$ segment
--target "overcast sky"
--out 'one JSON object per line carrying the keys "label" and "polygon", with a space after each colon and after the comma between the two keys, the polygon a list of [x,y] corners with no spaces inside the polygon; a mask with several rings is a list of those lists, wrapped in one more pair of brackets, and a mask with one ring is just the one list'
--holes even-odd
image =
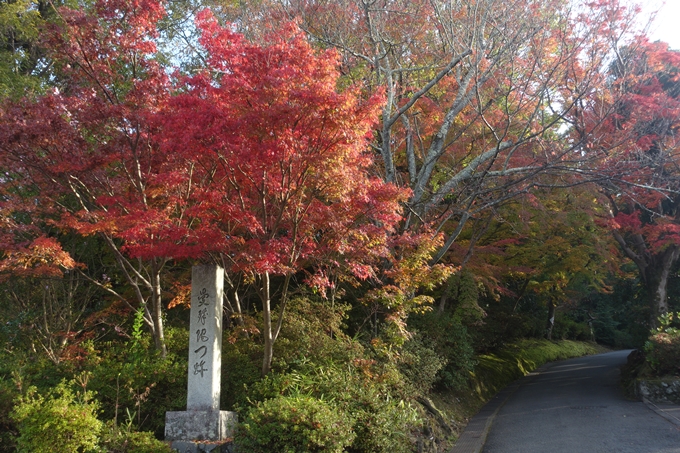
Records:
{"label": "overcast sky", "polygon": [[661,40],[670,44],[671,48],[680,50],[680,0],[666,0],[665,5],[660,1],[646,1],[641,3],[645,3],[645,10],[654,10],[655,8],[661,8],[655,22],[650,29],[650,34],[653,40]]}

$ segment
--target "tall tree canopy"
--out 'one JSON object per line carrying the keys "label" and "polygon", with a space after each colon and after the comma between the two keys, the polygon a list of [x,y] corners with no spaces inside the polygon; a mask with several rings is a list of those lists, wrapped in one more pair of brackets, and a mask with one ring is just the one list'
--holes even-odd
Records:
{"label": "tall tree canopy", "polygon": [[613,150],[604,157],[598,169],[606,182],[602,184],[602,190],[611,211],[610,227],[623,252],[637,265],[640,277],[646,291],[650,309],[650,323],[655,326],[659,315],[669,312],[667,282],[673,267],[680,257],[680,174],[678,169],[679,145],[677,134],[680,127],[680,52],[670,50],[665,42],[650,43],[643,39],[636,44],[623,49],[611,67],[611,90],[604,104],[615,113],[607,119],[599,133],[597,145]]}
{"label": "tall tree canopy", "polygon": [[[273,344],[281,327],[292,277],[307,273],[307,283],[324,291],[334,291],[338,280],[380,279],[380,269],[393,258],[394,238],[408,192],[371,175],[373,161],[367,145],[382,99],[380,95],[364,97],[358,86],[339,91],[338,54],[334,51],[316,53],[294,25],[286,25],[264,45],[251,44],[240,35],[218,25],[208,10],[196,16],[206,63],[196,75],[171,79],[156,58],[159,19],[165,17],[161,1],[147,0],[134,3],[102,0],[90,12],[60,8],[63,26],[53,30],[51,56],[63,75],[64,85],[39,98],[7,103],[2,111],[0,164],[5,171],[2,208],[6,224],[3,265],[6,270],[29,269],[35,274],[73,269],[87,276],[91,282],[135,309],[142,307],[159,349],[164,350],[162,288],[163,271],[169,260],[215,259],[226,268],[235,312],[239,312],[239,292],[252,282],[263,306],[265,348],[263,374],[270,370]],[[105,241],[133,295],[123,294],[102,277],[88,274],[85,268],[74,262],[59,242],[56,232],[68,230],[84,236],[97,235]],[[279,275],[284,279],[276,300],[279,308],[278,324],[272,328],[270,278]],[[415,237],[404,237],[407,244],[421,241]]]}
{"label": "tall tree canopy", "polygon": [[[424,223],[447,233],[447,239],[434,260],[442,259],[470,219],[517,196],[530,192],[538,184],[558,185],[566,184],[553,178],[542,181],[545,175],[561,176],[579,168],[591,155],[583,152],[597,124],[575,123],[584,111],[596,107],[588,99],[605,84],[604,68],[612,48],[626,42],[633,28],[635,9],[622,7],[617,1],[569,2],[520,0],[508,3],[494,0],[443,1],[339,1],[326,0],[262,1],[263,9],[279,12],[279,19],[299,18],[302,27],[319,45],[337,48],[342,53],[343,71],[350,80],[361,80],[367,87],[383,87],[386,94],[374,145],[380,155],[384,180],[412,189],[406,210],[405,228],[419,228]],[[251,15],[240,19],[250,34],[276,21],[276,14],[266,23],[256,20],[265,16]],[[581,131],[579,136],[567,135],[571,123]]]}
{"label": "tall tree canopy", "polygon": [[[202,44],[208,53],[207,67],[197,75],[180,80],[181,93],[171,99],[167,112],[157,116],[161,150],[176,167],[171,178],[163,177],[168,193],[182,216],[172,216],[179,228],[176,234],[161,221],[142,225],[140,240],[131,237],[128,247],[133,255],[191,255],[214,253],[225,268],[236,297],[238,280],[254,279],[264,316],[265,359],[262,372],[266,375],[271,364],[272,346],[280,330],[291,278],[302,270],[308,273],[307,282],[324,290],[333,288],[335,279],[343,276],[364,279],[378,276],[379,259],[391,259],[391,239],[401,218],[399,203],[407,197],[407,193],[370,175],[372,160],[366,145],[382,99],[378,95],[363,102],[357,87],[338,92],[338,57],[335,51],[316,53],[299,30],[291,24],[268,39],[265,46],[252,44],[228,28],[220,27],[209,12],[203,11],[198,18]],[[276,275],[285,277],[278,297],[279,313],[277,326],[272,327],[270,278]],[[176,237],[191,238],[181,247],[173,246]]]}
{"label": "tall tree canopy", "polygon": [[33,91],[40,91],[53,74],[51,70],[52,62],[47,56],[47,43],[42,39],[45,35],[41,33],[49,23],[53,23],[57,16],[55,8],[64,2],[59,1],[43,0],[36,1],[28,0],[1,0],[0,5],[0,98],[11,96],[18,97]]}
{"label": "tall tree canopy", "polygon": [[[120,240],[121,226],[112,221],[114,210],[121,206],[128,212],[139,212],[150,208],[152,201],[149,195],[159,157],[149,132],[147,117],[159,108],[169,93],[168,76],[155,59],[156,24],[164,14],[161,3],[153,1],[127,2],[99,1],[90,10],[59,9],[60,24],[45,30],[47,55],[59,74],[57,87],[37,98],[26,97],[15,102],[6,102],[0,114],[0,163],[5,176],[2,182],[2,207],[7,228],[3,243],[6,261],[36,254],[39,249],[48,256],[35,262],[45,265],[75,268],[97,285],[134,309],[143,307],[147,324],[153,332],[157,347],[164,350],[160,277],[167,258],[158,256],[148,260],[131,260],[122,253]],[[132,289],[132,297],[120,293],[102,275],[91,275],[61,256],[63,247],[57,241],[55,231],[72,229],[85,236],[97,234],[107,243],[123,279]]]}
{"label": "tall tree canopy", "polygon": [[[580,4],[559,0],[504,3],[493,0],[443,1],[266,1],[199,12],[200,1],[176,0],[167,9],[161,0],[98,0],[85,9],[52,8],[58,18],[41,37],[55,88],[40,97],[5,102],[0,113],[0,165],[2,169],[3,271],[56,276],[70,269],[132,309],[142,308],[159,350],[164,349],[163,312],[168,263],[211,259],[226,268],[230,311],[238,316],[244,294],[257,294],[264,318],[265,359],[262,372],[267,372],[292,285],[303,282],[333,296],[340,284],[374,283],[368,298],[400,330],[406,313],[423,301],[420,289],[442,280],[452,269],[426,265],[440,262],[467,265],[479,232],[470,232],[508,202],[546,187],[569,187],[605,173],[591,170],[593,162],[622,145],[622,131],[634,130],[622,113],[633,82],[602,97],[608,81],[604,68],[615,49],[628,39],[635,10],[623,8],[615,0]],[[117,267],[115,284],[75,261],[60,237],[65,231],[102,240]],[[462,257],[447,255],[459,237],[472,237]],[[236,19],[222,27],[215,15]],[[169,48],[180,39],[182,54]]]}

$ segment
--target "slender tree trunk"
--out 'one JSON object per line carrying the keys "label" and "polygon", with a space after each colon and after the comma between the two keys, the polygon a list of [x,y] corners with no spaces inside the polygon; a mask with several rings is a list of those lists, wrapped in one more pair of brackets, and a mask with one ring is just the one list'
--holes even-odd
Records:
{"label": "slender tree trunk", "polygon": [[151,299],[152,303],[151,312],[153,324],[153,329],[154,343],[156,348],[164,359],[167,355],[167,349],[164,337],[164,328],[162,314],[162,305],[161,270],[162,266],[157,265],[157,263],[153,263],[152,268],[151,285],[152,283],[152,295]]}
{"label": "slender tree trunk", "polygon": [[137,307],[130,303],[128,299],[106,285],[82,271],[80,274],[99,287],[120,300],[133,310],[137,310],[139,306],[144,307],[144,322],[149,328],[153,337],[155,346],[162,356],[166,358],[167,352],[164,337],[164,332],[162,316],[162,292],[161,273],[167,261],[163,258],[159,258],[148,261],[137,260],[137,265],[123,255],[111,236],[102,234],[102,237],[106,242],[113,254],[120,270],[133,290],[138,303]]}
{"label": "slender tree trunk", "polygon": [[454,295],[457,274],[454,274],[447,279],[446,286],[442,294],[439,305],[438,313],[442,314],[445,312],[449,298]]}
{"label": "slender tree trunk", "polygon": [[270,278],[269,273],[264,273],[261,279],[261,283],[260,295],[263,306],[263,317],[264,325],[263,329],[264,343],[264,354],[262,372],[263,377],[267,375],[271,370],[271,365],[273,357],[273,346],[277,339],[281,329],[288,298],[288,290],[291,278],[291,275],[286,275],[283,286],[281,288],[281,295],[279,303],[279,308],[278,319],[273,329],[272,321]]}
{"label": "slender tree trunk", "polygon": [[442,295],[440,299],[438,311],[439,314],[443,314],[445,312],[448,299],[448,292],[445,290],[442,294]]}
{"label": "slender tree trunk", "polygon": [[556,305],[554,300],[550,299],[548,303],[548,318],[546,328],[546,337],[548,340],[552,340],[552,334],[555,322],[555,317]]}
{"label": "slender tree trunk", "polygon": [[261,277],[260,297],[263,305],[263,318],[264,324],[263,328],[264,346],[264,355],[262,369],[262,376],[264,377],[270,372],[273,355],[273,349],[274,339],[272,327],[271,310],[270,283],[269,275],[266,271]]}

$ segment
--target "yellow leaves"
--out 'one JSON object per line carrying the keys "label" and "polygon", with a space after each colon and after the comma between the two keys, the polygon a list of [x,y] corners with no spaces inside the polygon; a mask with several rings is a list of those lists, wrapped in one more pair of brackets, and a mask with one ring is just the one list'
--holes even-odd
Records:
{"label": "yellow leaves", "polygon": [[442,244],[442,239],[440,235],[433,237],[428,234],[422,234],[415,238],[411,238],[412,242],[404,246],[401,251],[401,257],[394,264],[394,268],[389,272],[389,276],[393,279],[396,285],[405,291],[415,291],[419,289],[431,289],[442,283],[458,269],[452,266],[443,264],[429,265],[429,261]]}
{"label": "yellow leaves", "polygon": [[428,264],[432,256],[441,245],[441,237],[430,233],[418,235],[404,235],[401,239],[398,249],[398,256],[393,258],[391,270],[385,272],[385,276],[390,282],[368,292],[362,301],[366,304],[371,306],[376,310],[385,314],[385,320],[387,324],[385,332],[392,342],[398,343],[409,337],[406,325],[406,320],[411,313],[423,313],[429,311],[434,300],[430,295],[422,294],[422,290],[430,290],[442,283],[458,269],[454,266],[441,264],[433,265]]}

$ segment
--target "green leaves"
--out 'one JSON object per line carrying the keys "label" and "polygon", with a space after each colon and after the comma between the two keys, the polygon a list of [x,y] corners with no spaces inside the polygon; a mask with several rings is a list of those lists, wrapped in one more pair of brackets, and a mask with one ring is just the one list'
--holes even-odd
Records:
{"label": "green leaves", "polygon": [[352,419],[335,404],[306,395],[296,395],[294,396],[281,396],[263,401],[249,410],[237,433],[235,442],[246,451],[254,453],[268,453],[273,451],[285,453],[343,453],[356,437],[352,429]]}
{"label": "green leaves", "polygon": [[[35,70],[40,63],[41,52],[39,46],[40,29],[44,24],[44,19],[34,0],[20,0],[16,1],[0,1],[0,99],[24,95],[26,90],[38,88],[40,82],[37,78],[33,78]],[[48,63],[42,62],[43,66]]]}
{"label": "green leaves", "polygon": [[13,411],[11,416],[17,423],[20,435],[17,440],[18,451],[22,453],[71,453],[75,452],[88,453],[93,453],[97,451],[98,436],[102,428],[102,422],[97,419],[99,404],[93,400],[93,396],[90,392],[74,393],[66,382],[62,382],[46,396],[38,394],[35,387],[29,388],[24,396],[20,397]]}

